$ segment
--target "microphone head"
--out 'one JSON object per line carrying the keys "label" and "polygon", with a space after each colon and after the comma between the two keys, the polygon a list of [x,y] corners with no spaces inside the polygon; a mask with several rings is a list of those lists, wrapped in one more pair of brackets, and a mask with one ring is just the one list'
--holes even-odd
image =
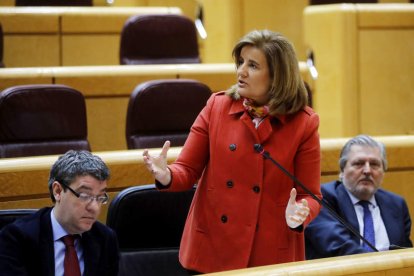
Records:
{"label": "microphone head", "polygon": [[262,153],[263,152],[263,148],[262,145],[258,144],[254,144],[254,150],[259,153]]}

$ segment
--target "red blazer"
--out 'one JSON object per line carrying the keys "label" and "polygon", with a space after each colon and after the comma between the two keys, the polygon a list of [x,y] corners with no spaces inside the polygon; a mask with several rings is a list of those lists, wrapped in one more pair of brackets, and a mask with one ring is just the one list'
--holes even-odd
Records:
{"label": "red blazer", "polygon": [[198,181],[196,192],[187,219],[180,247],[180,261],[185,268],[205,273],[249,267],[304,260],[304,237],[302,229],[296,231],[289,228],[286,223],[285,212],[291,189],[295,186],[298,191],[297,200],[307,199],[310,209],[310,215],[304,224],[305,228],[318,213],[321,206],[299,187],[278,168],[255,151],[254,144],[260,143],[272,157],[293,174],[313,192],[320,197],[320,148],[318,131],[319,117],[311,108],[307,107],[293,115],[266,118],[256,130],[251,118],[244,110],[241,100],[235,101],[222,92],[213,94],[193,125],[189,136],[176,162],[169,166],[172,172],[172,181],[168,190],[180,190],[189,189]]}

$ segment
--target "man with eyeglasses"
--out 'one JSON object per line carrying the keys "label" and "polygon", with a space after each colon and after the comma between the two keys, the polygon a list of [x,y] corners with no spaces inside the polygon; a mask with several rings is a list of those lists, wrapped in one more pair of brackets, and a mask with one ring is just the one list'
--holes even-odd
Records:
{"label": "man with eyeglasses", "polygon": [[379,251],[408,247],[413,247],[410,239],[411,223],[409,211],[405,200],[400,196],[380,188],[387,166],[386,152],[383,144],[366,135],[359,135],[349,140],[342,149],[339,161],[340,173],[339,180],[321,185],[323,200],[338,214],[358,233],[358,231],[365,240],[359,238],[349,230],[329,213],[327,208],[323,208],[319,214],[308,226],[305,231],[306,245],[306,259],[313,259]]}
{"label": "man with eyeglasses", "polygon": [[7,226],[0,232],[0,275],[63,275],[68,276],[77,275],[117,275],[118,271],[119,251],[116,235],[110,228],[97,221],[102,205],[107,203],[109,198],[106,192],[107,184],[110,174],[108,168],[100,158],[87,151],[76,151],[70,150],[59,158],[51,168],[49,180],[49,190],[54,206],[42,208],[33,215],[22,218]]}

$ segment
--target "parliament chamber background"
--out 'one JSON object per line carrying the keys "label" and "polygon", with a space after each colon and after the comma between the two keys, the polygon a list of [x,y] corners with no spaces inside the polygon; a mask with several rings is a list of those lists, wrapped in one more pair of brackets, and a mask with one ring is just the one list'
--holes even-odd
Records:
{"label": "parliament chamber background", "polygon": [[[305,0],[201,0],[197,1],[183,0],[158,1],[114,0],[111,5],[103,0],[94,0],[94,7],[14,7],[14,0],[3,0],[0,4],[0,20],[4,34],[3,59],[5,67],[0,69],[0,91],[15,85],[48,83],[69,85],[83,93],[87,103],[88,135],[92,151],[104,158],[113,173],[108,189],[112,198],[120,191],[130,186],[148,184],[154,181],[142,164],[142,150],[127,150],[125,139],[125,118],[129,97],[135,86],[147,80],[170,78],[192,78],[207,84],[213,92],[225,90],[235,82],[235,69],[231,56],[232,47],[239,38],[250,30],[266,28],[284,33],[295,45],[303,78],[310,85],[313,95],[313,107],[320,116],[320,127],[322,158],[322,183],[338,177],[337,161],[340,149],[348,137],[363,133],[373,136],[384,142],[388,152],[389,168],[384,181],[384,188],[406,197],[411,214],[414,214],[414,112],[412,105],[414,97],[414,5],[406,1],[381,1],[377,4],[339,4],[310,6]],[[201,64],[150,65],[119,66],[119,42],[122,26],[129,16],[142,13],[182,14],[194,20],[198,18],[202,6],[203,22],[208,38],[198,38]],[[219,275],[288,275],[320,275],[325,272],[331,275],[395,275],[414,273],[414,252],[408,249],[400,252],[372,253],[377,257],[375,263],[371,254],[289,264],[224,273]],[[25,208],[38,208],[50,204],[46,186],[49,168],[58,156],[42,156],[0,159],[0,209]],[[309,67],[308,59],[311,52],[318,74],[316,78]],[[171,163],[180,152],[180,147],[174,147],[169,156]],[[104,223],[107,210],[99,217]]]}

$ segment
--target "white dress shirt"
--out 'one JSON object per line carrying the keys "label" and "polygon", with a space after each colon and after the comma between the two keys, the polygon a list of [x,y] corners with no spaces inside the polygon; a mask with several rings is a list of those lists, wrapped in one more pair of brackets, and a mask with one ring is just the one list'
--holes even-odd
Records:
{"label": "white dress shirt", "polygon": [[[389,250],[390,243],[386,229],[383,221],[381,215],[380,210],[374,196],[368,201],[370,202],[369,206],[373,219],[374,228],[375,234],[375,247],[380,251],[384,251]],[[356,212],[359,225],[360,234],[363,235],[364,224],[363,215],[364,217],[363,207],[359,203],[360,200],[353,195],[347,190],[346,190],[351,199]],[[361,246],[363,242],[361,239]]]}
{"label": "white dress shirt", "polygon": [[[56,218],[54,214],[54,208],[51,213],[51,220],[53,232],[54,245],[55,267],[55,276],[64,276],[64,266],[65,250],[65,246],[61,238],[69,234],[59,223]],[[81,275],[84,275],[84,264],[83,249],[79,239],[75,239],[75,247],[77,254],[81,271]]]}

